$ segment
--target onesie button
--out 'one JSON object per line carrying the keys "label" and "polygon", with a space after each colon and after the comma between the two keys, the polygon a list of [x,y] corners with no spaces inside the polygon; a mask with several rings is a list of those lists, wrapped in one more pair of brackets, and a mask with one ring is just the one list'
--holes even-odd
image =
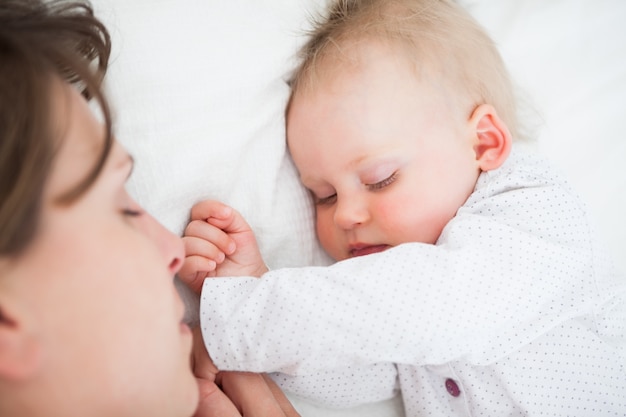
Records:
{"label": "onesie button", "polygon": [[454,397],[458,397],[460,394],[460,390],[457,384],[454,380],[449,378],[445,382],[445,386],[449,394]]}

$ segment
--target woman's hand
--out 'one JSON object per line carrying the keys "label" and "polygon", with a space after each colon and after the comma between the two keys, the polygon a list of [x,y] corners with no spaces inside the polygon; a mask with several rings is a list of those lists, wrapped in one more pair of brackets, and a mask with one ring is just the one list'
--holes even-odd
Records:
{"label": "woman's hand", "polygon": [[292,417],[299,417],[299,415],[277,385],[266,374],[261,374],[238,372],[221,372],[217,374],[218,383],[198,378],[200,390],[200,401],[194,417]]}
{"label": "woman's hand", "polygon": [[194,335],[193,369],[197,379],[200,391],[199,405],[193,417],[300,417],[297,412],[280,389],[267,375],[242,372],[219,372],[208,355],[199,328],[195,328]]}
{"label": "woman's hand", "polygon": [[183,238],[186,254],[184,264],[178,274],[179,278],[196,292],[200,293],[203,281],[206,277],[223,276],[254,276],[258,277],[267,272],[267,268],[261,256],[256,239],[252,230],[241,214],[232,208],[222,203],[211,200],[206,200],[194,205],[191,211],[191,220],[185,230]]}

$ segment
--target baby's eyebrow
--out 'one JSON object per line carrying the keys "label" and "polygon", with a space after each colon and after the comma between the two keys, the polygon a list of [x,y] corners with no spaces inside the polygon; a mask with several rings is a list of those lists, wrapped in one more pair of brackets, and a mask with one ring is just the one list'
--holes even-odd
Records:
{"label": "baby's eyebrow", "polygon": [[315,177],[308,175],[304,176],[300,175],[300,181],[305,187],[309,188],[319,183],[320,181],[319,179],[313,178]]}
{"label": "baby's eyebrow", "polygon": [[398,164],[404,159],[396,155],[376,155],[366,158],[361,158],[355,165],[361,172],[370,170],[375,169],[382,165]]}

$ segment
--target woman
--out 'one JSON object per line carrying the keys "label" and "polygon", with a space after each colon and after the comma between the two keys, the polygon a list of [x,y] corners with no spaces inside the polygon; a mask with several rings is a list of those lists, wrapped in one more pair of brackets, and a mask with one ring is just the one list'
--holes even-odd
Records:
{"label": "woman", "polygon": [[[110,37],[87,3],[37,0],[3,0],[0,4],[0,416],[191,416],[197,408],[197,415],[240,415],[238,409],[250,415],[274,415],[296,413],[262,375],[232,374],[224,376],[221,391],[215,384],[217,371],[204,373],[199,388],[190,368],[192,333],[182,321],[184,307],[172,283],[184,257],[182,242],[141,209],[125,191],[125,182],[132,170],[132,159],[112,137],[110,112],[100,87],[110,53]],[[206,354],[195,359],[211,363]],[[94,97],[97,107],[89,106],[88,99]],[[268,407],[258,407],[258,395]]]}

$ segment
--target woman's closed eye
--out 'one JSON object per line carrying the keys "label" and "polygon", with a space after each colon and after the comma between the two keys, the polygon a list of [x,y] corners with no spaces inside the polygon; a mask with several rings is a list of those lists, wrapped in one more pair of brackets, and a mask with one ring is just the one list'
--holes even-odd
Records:
{"label": "woman's closed eye", "polygon": [[139,209],[127,208],[126,208],[122,210],[122,214],[125,216],[133,217],[137,217],[143,214],[143,211]]}
{"label": "woman's closed eye", "polygon": [[144,212],[143,208],[128,194],[125,188],[122,188],[120,194],[120,199],[119,203],[120,210],[123,216],[130,217],[137,217],[141,216]]}
{"label": "woman's closed eye", "polygon": [[397,179],[398,175],[398,171],[394,171],[390,176],[380,181],[370,184],[366,184],[366,187],[371,191],[376,191],[384,188],[392,184]]}

